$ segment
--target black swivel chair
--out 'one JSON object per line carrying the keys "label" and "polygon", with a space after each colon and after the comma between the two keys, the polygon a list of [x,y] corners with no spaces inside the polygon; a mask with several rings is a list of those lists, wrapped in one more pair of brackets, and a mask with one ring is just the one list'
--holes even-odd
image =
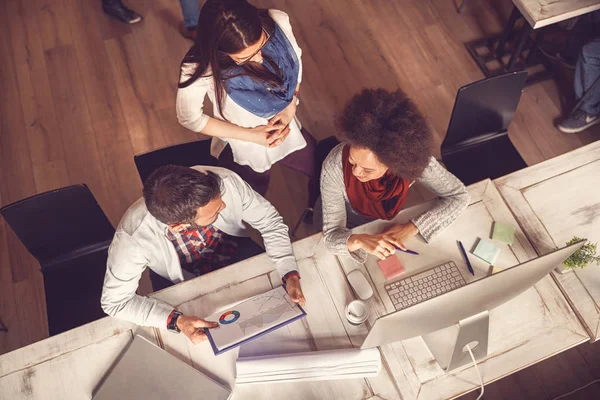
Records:
{"label": "black swivel chair", "polygon": [[442,160],[448,169],[467,185],[474,183],[487,178],[495,179],[528,166],[510,140],[508,134],[508,128],[516,111],[527,76],[525,70],[497,76],[472,83],[459,89],[445,139],[441,147]]}
{"label": "black swivel chair", "polygon": [[37,195],[6,206],[0,209],[1,214],[27,249],[40,262],[44,283],[48,321],[50,335],[55,335],[106,316],[100,305],[101,294],[106,268],[108,248],[114,236],[114,229],[87,186],[82,184],[71,186]]}
{"label": "black swivel chair", "polygon": [[311,219],[313,215],[316,202],[320,195],[320,177],[323,163],[332,149],[339,144],[339,142],[336,137],[332,136],[325,139],[318,141],[316,147],[315,164],[315,175],[309,182],[309,192],[308,207],[303,212],[301,216],[291,232],[291,236],[294,237],[298,228],[302,222]]}
{"label": "black swivel chair", "polygon": [[210,150],[211,140],[201,140],[199,141],[189,142],[170,146],[134,156],[134,161],[141,179],[143,183],[151,173],[156,169],[165,165],[174,165],[190,167],[195,165],[218,166],[218,160],[210,154]]}

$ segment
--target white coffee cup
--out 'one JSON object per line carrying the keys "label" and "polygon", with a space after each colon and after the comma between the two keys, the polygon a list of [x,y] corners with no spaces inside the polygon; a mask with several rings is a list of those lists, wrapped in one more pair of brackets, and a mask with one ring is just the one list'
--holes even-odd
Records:
{"label": "white coffee cup", "polygon": [[359,325],[363,323],[368,319],[369,315],[369,310],[366,303],[361,300],[354,300],[347,305],[345,310],[347,319],[350,324],[355,325]]}

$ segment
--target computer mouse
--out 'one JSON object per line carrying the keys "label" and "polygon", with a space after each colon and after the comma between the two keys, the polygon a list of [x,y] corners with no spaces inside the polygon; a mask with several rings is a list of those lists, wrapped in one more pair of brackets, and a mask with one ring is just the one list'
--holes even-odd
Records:
{"label": "computer mouse", "polygon": [[358,296],[362,300],[366,300],[370,298],[373,294],[373,290],[370,284],[367,279],[364,275],[360,270],[356,269],[347,274],[348,281]]}

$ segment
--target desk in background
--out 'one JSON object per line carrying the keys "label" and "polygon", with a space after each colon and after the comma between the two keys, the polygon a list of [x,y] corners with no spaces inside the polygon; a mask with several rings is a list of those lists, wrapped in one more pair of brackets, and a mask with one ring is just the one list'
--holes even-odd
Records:
{"label": "desk in background", "polygon": [[595,0],[513,0],[514,5],[516,6],[532,28],[537,29],[588,13],[600,9],[600,0]]}
{"label": "desk in background", "polygon": [[[586,14],[600,9],[600,0],[513,0],[514,7],[501,35],[493,36],[477,40],[464,44],[473,59],[486,77],[490,77],[544,63],[545,70],[536,73],[528,78],[528,85],[542,81],[551,77],[547,59],[540,55],[540,60],[535,64],[531,63],[532,55],[536,50],[537,44],[530,36],[533,31],[565,20]],[[520,17],[526,19],[521,27],[517,28]],[[501,66],[493,70],[488,69],[488,64]],[[513,44],[507,47],[512,38]],[[524,52],[528,52],[526,57]],[[524,62],[519,62],[520,58]]]}
{"label": "desk in background", "polygon": [[[587,238],[594,243],[600,243],[600,140],[555,158],[495,180],[496,185],[537,252],[541,255],[562,246],[574,236]],[[600,267],[593,265],[562,274],[553,272],[553,276],[586,329],[592,341],[600,339]]]}

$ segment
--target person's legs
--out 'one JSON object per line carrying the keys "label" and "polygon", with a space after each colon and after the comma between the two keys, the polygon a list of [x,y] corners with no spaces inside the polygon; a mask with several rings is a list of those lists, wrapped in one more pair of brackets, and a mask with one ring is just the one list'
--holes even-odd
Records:
{"label": "person's legs", "polygon": [[308,144],[302,149],[290,154],[280,161],[281,164],[293,170],[300,172],[309,178],[308,187],[308,192],[309,206],[315,201],[317,196],[320,177],[317,175],[315,162],[316,158],[316,150],[317,142],[307,130],[303,129],[300,131]]}
{"label": "person's legs", "polygon": [[576,98],[579,101],[586,94],[585,98],[579,108],[590,115],[596,115],[600,114],[600,85],[597,85],[590,93],[589,91],[600,76],[600,38],[596,38],[583,46],[577,65],[575,73],[575,79],[574,86]]}
{"label": "person's legs", "polygon": [[581,53],[577,61],[574,80],[574,90],[576,99],[580,104],[569,116],[558,125],[559,130],[568,133],[575,133],[580,132],[600,122],[600,85],[599,81],[600,73],[600,38],[596,38],[583,46]]}
{"label": "person's legs", "polygon": [[226,168],[236,173],[245,181],[258,193],[264,196],[267,191],[270,179],[270,170],[263,173],[258,173],[248,166],[243,166],[236,163],[233,158],[233,154],[230,146],[227,145],[220,155],[218,160],[219,166]]}
{"label": "person's legs", "polygon": [[182,12],[183,18],[183,23],[180,27],[180,31],[183,36],[188,39],[195,40],[196,34],[196,30],[198,22],[200,9],[199,0],[179,0]]}
{"label": "person's legs", "polygon": [[[228,144],[219,156],[219,164],[220,166],[231,170],[239,175],[243,179],[257,192],[263,196],[266,194],[269,185],[271,170],[259,173],[247,166],[242,166],[234,162],[231,148]],[[302,173],[312,179],[316,176],[315,165],[316,141],[307,131],[303,129],[302,134],[308,144],[302,149],[292,153],[287,156],[279,162],[283,165],[294,170]]]}
{"label": "person's legs", "polygon": [[200,10],[199,4],[199,0],[179,0],[181,7],[183,18],[184,26],[187,28],[195,28],[198,22]]}
{"label": "person's legs", "polygon": [[309,132],[302,128],[301,132],[307,144],[304,148],[290,154],[280,161],[281,164],[289,168],[302,173],[310,178],[314,177],[316,173],[315,168],[316,146],[316,141]]}
{"label": "person's legs", "polygon": [[134,24],[139,22],[143,19],[139,14],[132,10],[128,8],[123,4],[121,0],[101,0],[102,4],[103,11],[108,15],[124,23],[129,24]]}

